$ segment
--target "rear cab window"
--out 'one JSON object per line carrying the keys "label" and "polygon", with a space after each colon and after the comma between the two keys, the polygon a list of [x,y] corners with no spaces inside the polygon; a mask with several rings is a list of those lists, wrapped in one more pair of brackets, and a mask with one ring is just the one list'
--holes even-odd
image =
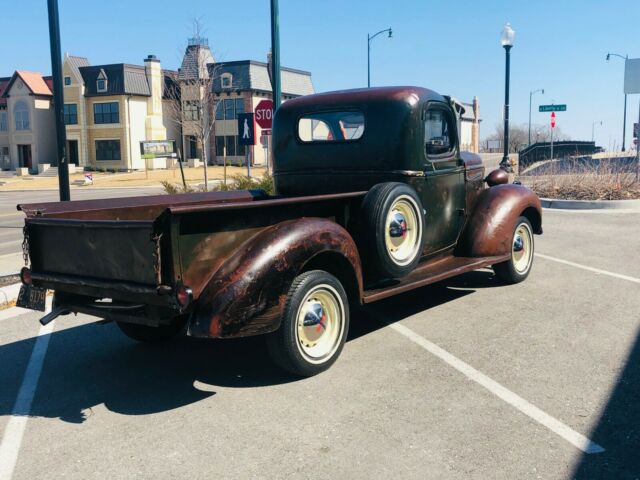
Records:
{"label": "rear cab window", "polygon": [[318,112],[302,115],[299,119],[297,125],[297,136],[302,143],[321,142],[346,142],[358,140],[363,136],[365,129],[365,122],[364,113],[357,111],[335,111],[333,112]]}

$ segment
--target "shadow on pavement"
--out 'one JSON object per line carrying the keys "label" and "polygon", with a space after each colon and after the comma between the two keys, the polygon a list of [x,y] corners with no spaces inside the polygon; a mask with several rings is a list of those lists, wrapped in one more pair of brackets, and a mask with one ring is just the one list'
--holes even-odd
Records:
{"label": "shadow on pavement", "polygon": [[639,332],[622,371],[599,420],[588,438],[605,448],[605,452],[598,454],[584,454],[578,463],[571,478],[580,480],[609,478],[614,479],[640,479],[640,332]]}
{"label": "shadow on pavement", "polygon": [[[81,423],[90,415],[92,407],[103,404],[111,411],[127,415],[142,415],[166,411],[192,404],[216,394],[216,387],[247,388],[281,384],[300,380],[281,371],[271,363],[263,337],[228,340],[197,339],[185,337],[170,343],[158,345],[140,344],[124,336],[115,324],[100,325],[95,322],[65,329],[65,317],[61,317],[51,338],[42,373],[30,415],[60,419],[73,423]],[[386,326],[367,318],[367,308],[380,308],[392,322],[473,293],[473,289],[498,285],[487,272],[475,272],[448,281],[448,285],[438,284],[400,295],[365,308],[356,308],[353,314],[349,342]],[[35,338],[24,340],[0,346],[0,384],[3,388],[0,394],[0,415],[10,415]]]}

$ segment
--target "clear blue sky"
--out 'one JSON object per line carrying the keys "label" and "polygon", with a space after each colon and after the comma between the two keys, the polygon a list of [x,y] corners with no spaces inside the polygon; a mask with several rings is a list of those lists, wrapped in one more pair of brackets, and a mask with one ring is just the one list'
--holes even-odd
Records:
{"label": "clear blue sky", "polygon": [[[569,111],[557,114],[559,127],[574,138],[590,140],[593,121],[604,121],[596,130],[596,141],[606,148],[621,141],[623,64],[618,58],[605,63],[607,51],[640,58],[640,0],[471,1],[381,0],[324,1],[280,0],[281,44],[282,65],[312,71],[316,91],[366,86],[366,35],[392,26],[395,38],[377,37],[372,46],[372,85],[421,85],[469,102],[475,94],[480,98],[483,138],[501,121],[504,86],[504,52],[499,43],[499,35],[506,20],[516,29],[516,41],[512,54],[511,120],[517,124],[527,123],[529,91],[544,87],[546,95],[534,97],[533,123],[548,123],[548,114],[537,113],[537,103],[566,103]],[[190,28],[190,19],[200,16],[217,60],[265,59],[270,44],[269,0],[222,1],[218,0],[182,0],[178,2],[138,0],[85,1],[59,0],[63,52],[89,57],[92,64],[125,62],[139,64],[147,54],[157,54],[165,68],[177,68]],[[2,1],[3,35],[0,50],[0,76],[9,76],[16,68],[50,73],[46,0],[6,0]],[[633,119],[637,119],[639,95],[629,96],[627,139]]]}

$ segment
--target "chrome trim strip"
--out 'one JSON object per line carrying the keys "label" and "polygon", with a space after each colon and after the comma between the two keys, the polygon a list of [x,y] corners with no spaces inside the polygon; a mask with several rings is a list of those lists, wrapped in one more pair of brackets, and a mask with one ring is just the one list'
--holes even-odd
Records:
{"label": "chrome trim strip", "polygon": [[393,174],[397,174],[415,177],[424,177],[426,172],[422,171],[404,170],[396,170],[392,171]]}

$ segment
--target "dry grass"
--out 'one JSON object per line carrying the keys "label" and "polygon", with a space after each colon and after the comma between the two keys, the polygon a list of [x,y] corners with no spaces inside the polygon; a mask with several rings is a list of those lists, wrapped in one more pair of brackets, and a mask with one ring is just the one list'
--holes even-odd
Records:
{"label": "dry grass", "polygon": [[[214,185],[211,191],[229,191],[240,190],[259,189],[264,190],[267,194],[272,195],[274,191],[273,177],[269,174],[265,174],[259,179],[253,178],[249,178],[245,175],[233,175],[227,184],[221,183]],[[205,191],[204,186],[193,187],[187,184],[186,189],[182,184],[163,181],[161,183],[163,188],[167,194],[177,194],[184,193],[201,192]]]}
{"label": "dry grass", "polygon": [[637,180],[635,166],[629,167],[613,167],[606,165],[595,167],[586,167],[582,165],[578,165],[563,169],[563,173],[555,173],[546,171],[543,175],[532,175],[522,176],[520,180],[542,198],[548,198],[578,200],[617,200],[640,199],[640,184]]}

